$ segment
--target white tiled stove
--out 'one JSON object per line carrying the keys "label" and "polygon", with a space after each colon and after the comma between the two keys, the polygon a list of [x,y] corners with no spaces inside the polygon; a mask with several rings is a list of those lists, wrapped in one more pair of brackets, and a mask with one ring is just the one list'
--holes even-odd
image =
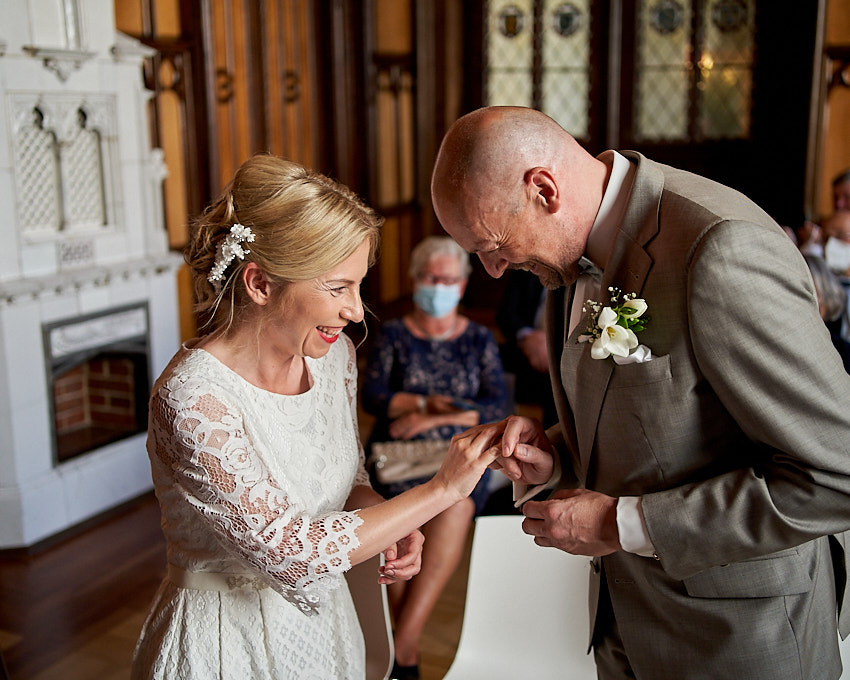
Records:
{"label": "white tiled stove", "polygon": [[[112,0],[4,0],[0,25],[0,427],[0,549],[29,546],[145,492],[152,487],[142,432],[60,463],[56,461],[51,403],[49,344],[44,333],[52,325],[110,316],[127,309],[143,309],[150,378],[157,376],[176,349],[179,337],[175,272],[182,259],[168,249],[161,202],[161,183],[166,173],[161,151],[150,149],[146,109],[150,94],[142,84],[142,61],[149,49],[115,31]],[[96,335],[101,324],[78,326]]]}

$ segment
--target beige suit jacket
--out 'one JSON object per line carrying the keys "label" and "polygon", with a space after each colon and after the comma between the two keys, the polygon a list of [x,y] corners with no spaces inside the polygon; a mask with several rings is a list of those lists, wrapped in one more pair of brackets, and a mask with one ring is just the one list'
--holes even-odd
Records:
{"label": "beige suit jacket", "polygon": [[546,305],[551,376],[561,424],[548,433],[560,451],[566,482],[614,495],[641,495],[643,516],[659,560],[619,552],[602,560],[605,578],[630,661],[650,676],[659,663],[667,664],[665,677],[695,677],[694,664],[702,664],[707,677],[838,677],[833,570],[826,536],[850,529],[850,381],[821,321],[808,268],[792,243],[768,215],[741,194],[703,178],[653,162],[634,152],[623,153],[637,168],[631,199],[602,280],[602,290],[613,285],[647,300],[650,322],[638,339],[654,353],[650,363],[616,366],[612,359],[592,360],[589,345],[576,342],[584,324],[566,338],[573,288],[551,291]]}

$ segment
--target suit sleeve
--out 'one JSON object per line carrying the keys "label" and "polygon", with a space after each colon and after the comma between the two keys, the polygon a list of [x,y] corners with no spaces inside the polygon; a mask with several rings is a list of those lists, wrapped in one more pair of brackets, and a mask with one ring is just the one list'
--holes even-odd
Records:
{"label": "suit sleeve", "polygon": [[696,361],[712,389],[747,438],[749,450],[741,452],[741,466],[726,465],[723,472],[689,484],[644,496],[641,506],[649,534],[670,576],[683,578],[710,567],[768,554],[850,528],[850,381],[820,317],[810,275],[803,259],[782,232],[748,224],[721,223],[708,231],[695,248],[688,279],[689,331]]}

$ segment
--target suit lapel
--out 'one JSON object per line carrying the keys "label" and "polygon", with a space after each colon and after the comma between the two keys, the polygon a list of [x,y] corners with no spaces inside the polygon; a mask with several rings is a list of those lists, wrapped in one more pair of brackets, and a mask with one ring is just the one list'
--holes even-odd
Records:
{"label": "suit lapel", "polygon": [[566,352],[569,317],[575,286],[548,291],[546,298],[546,322],[545,326],[552,390],[565,443],[572,459],[571,465],[580,483],[584,484],[584,477],[579,474],[578,467],[579,459],[574,414],[564,388],[562,365],[562,357]]}
{"label": "suit lapel", "polygon": [[[624,152],[625,156],[638,165],[628,206],[613,244],[612,252],[602,278],[600,302],[607,303],[609,298],[608,287],[619,287],[623,293],[635,292],[640,297],[653,262],[645,247],[658,233],[658,208],[663,187],[663,174],[642,156],[633,152]],[[585,480],[594,443],[597,426],[606,392],[615,365],[613,359],[597,360],[591,358],[589,344],[584,344],[580,353],[565,352],[565,368],[578,382],[576,392],[579,396],[574,406],[577,440],[582,468],[581,477]],[[568,343],[575,342],[574,338],[569,338]],[[575,363],[568,367],[567,362]]]}

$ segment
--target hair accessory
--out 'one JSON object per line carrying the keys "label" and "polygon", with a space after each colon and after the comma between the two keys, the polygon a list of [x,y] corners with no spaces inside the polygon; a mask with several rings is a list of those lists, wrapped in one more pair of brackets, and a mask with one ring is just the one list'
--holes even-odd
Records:
{"label": "hair accessory", "polygon": [[224,278],[224,273],[231,263],[237,256],[241,261],[250,251],[242,247],[242,242],[254,242],[256,236],[249,227],[236,223],[231,226],[230,232],[219,245],[214,264],[207,278],[218,292],[221,288],[221,282]]}

